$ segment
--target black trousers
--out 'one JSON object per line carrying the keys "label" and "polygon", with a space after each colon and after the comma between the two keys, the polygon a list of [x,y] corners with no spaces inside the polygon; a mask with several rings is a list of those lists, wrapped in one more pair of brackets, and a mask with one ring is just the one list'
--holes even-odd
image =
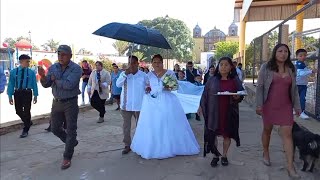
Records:
{"label": "black trousers", "polygon": [[95,90],[91,98],[91,106],[99,112],[99,116],[102,117],[104,117],[104,115],[106,111],[105,109],[105,105],[106,99],[100,99],[100,97],[98,93],[99,92]]}
{"label": "black trousers", "polygon": [[[59,101],[53,100],[51,114],[51,130],[53,134],[60,138],[60,140],[64,142],[65,144],[64,159],[71,160],[74,152],[74,146],[76,145],[77,139],[76,141],[77,133],[77,122],[79,110],[78,103],[78,98],[76,97],[69,100],[63,101]],[[66,130],[63,129],[63,124],[66,123]]]}
{"label": "black trousers", "polygon": [[21,119],[23,121],[24,125],[23,131],[26,132],[28,132],[30,128],[31,124],[31,112],[32,94],[32,90],[15,90],[14,95],[14,101],[16,113]]}

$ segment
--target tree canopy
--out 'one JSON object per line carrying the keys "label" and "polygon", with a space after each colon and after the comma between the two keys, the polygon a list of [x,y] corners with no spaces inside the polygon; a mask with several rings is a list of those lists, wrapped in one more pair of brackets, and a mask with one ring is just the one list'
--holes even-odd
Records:
{"label": "tree canopy", "polygon": [[143,20],[138,23],[149,28],[153,28],[159,30],[164,37],[166,38],[172,49],[170,50],[141,45],[135,45],[133,52],[138,51],[143,53],[144,57],[149,61],[154,54],[161,54],[164,58],[175,59],[182,61],[187,61],[192,59],[192,51],[194,44],[191,33],[189,29],[183,21],[165,16],[167,17],[159,17],[152,20]]}
{"label": "tree canopy", "polygon": [[112,45],[118,53],[119,57],[120,56],[124,55],[126,51],[127,51],[129,47],[129,43],[125,41],[122,41],[118,40],[116,41],[112,44]]}
{"label": "tree canopy", "polygon": [[42,45],[40,46],[43,48],[45,49],[43,50],[50,51],[48,50],[52,51],[56,51],[59,45],[59,42],[52,39],[49,40],[45,43]]}
{"label": "tree canopy", "polygon": [[222,57],[227,56],[231,58],[233,58],[233,55],[238,52],[239,45],[238,42],[227,41],[223,41],[215,44],[215,48],[216,52],[215,53],[215,57],[216,59],[220,59]]}

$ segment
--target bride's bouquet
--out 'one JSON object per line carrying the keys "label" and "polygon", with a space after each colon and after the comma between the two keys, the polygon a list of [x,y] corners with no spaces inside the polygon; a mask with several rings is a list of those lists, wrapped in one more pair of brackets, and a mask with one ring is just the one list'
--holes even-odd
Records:
{"label": "bride's bouquet", "polygon": [[166,74],[163,80],[163,85],[166,90],[174,91],[178,89],[178,81],[170,75]]}

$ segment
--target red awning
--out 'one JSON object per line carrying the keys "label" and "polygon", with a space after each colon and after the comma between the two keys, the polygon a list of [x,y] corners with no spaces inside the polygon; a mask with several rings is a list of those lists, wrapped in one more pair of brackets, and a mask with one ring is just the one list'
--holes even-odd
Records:
{"label": "red awning", "polygon": [[32,46],[29,41],[25,40],[26,39],[21,39],[21,40],[16,43],[15,42],[15,47],[18,48],[28,49],[32,48]]}

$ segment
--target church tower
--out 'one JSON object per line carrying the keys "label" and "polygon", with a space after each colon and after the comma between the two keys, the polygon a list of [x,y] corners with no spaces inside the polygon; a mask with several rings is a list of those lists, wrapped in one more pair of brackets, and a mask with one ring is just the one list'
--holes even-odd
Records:
{"label": "church tower", "polygon": [[194,38],[198,38],[202,36],[201,33],[201,29],[198,24],[197,24],[193,30],[193,36]]}
{"label": "church tower", "polygon": [[201,52],[204,52],[204,38],[201,33],[201,29],[198,24],[197,24],[193,30],[193,37],[194,43],[193,54],[193,58],[194,62],[198,64],[199,62],[200,64],[201,58]]}
{"label": "church tower", "polygon": [[238,27],[234,22],[229,26],[228,31],[228,36],[238,36]]}
{"label": "church tower", "polygon": [[235,23],[234,21],[229,27],[228,30],[228,36],[226,37],[226,41],[228,41],[239,42],[238,29],[238,27]]}

